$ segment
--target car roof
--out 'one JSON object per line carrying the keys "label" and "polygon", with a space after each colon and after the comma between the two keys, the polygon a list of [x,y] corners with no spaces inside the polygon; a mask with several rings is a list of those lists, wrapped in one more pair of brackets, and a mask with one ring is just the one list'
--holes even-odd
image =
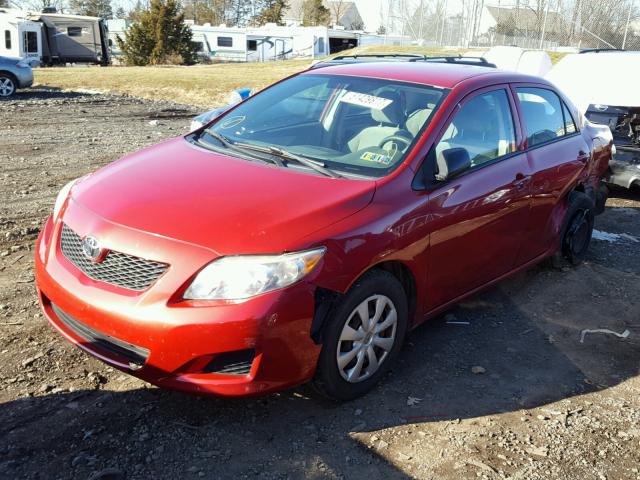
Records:
{"label": "car roof", "polygon": [[548,83],[543,78],[487,67],[446,63],[424,62],[392,62],[388,61],[374,62],[368,62],[337,65],[328,65],[321,68],[308,69],[305,74],[329,74],[355,76],[384,79],[429,85],[450,89],[465,80],[478,77],[485,77],[493,83],[508,82],[531,82]]}

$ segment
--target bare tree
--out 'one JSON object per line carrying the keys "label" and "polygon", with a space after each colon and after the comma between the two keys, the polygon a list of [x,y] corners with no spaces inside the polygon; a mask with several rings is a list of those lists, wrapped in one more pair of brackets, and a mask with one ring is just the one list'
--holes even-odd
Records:
{"label": "bare tree", "polygon": [[335,24],[339,24],[342,17],[345,13],[348,7],[350,2],[346,2],[343,0],[331,0],[328,2],[332,15],[332,22]]}

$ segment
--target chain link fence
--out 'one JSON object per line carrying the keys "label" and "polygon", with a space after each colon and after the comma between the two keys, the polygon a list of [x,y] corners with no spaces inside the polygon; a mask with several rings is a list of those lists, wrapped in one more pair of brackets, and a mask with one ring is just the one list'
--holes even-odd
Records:
{"label": "chain link fence", "polygon": [[631,50],[640,50],[640,0],[507,0],[492,2],[485,0],[388,0],[390,28],[409,36],[420,45],[460,47],[489,47],[497,45],[513,45],[531,49],[570,50],[597,48],[621,48]]}

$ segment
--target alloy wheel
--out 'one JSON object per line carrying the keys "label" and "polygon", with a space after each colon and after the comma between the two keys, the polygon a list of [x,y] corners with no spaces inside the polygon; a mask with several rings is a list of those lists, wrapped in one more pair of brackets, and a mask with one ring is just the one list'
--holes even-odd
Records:
{"label": "alloy wheel", "polygon": [[350,314],[339,337],[336,358],[339,372],[344,379],[352,384],[365,380],[373,375],[387,358],[395,343],[398,320],[397,310],[391,299],[383,295],[374,295],[369,297],[357,306]]}
{"label": "alloy wheel", "polygon": [[14,93],[15,89],[14,83],[12,79],[7,77],[0,77],[0,97],[6,97],[10,96]]}

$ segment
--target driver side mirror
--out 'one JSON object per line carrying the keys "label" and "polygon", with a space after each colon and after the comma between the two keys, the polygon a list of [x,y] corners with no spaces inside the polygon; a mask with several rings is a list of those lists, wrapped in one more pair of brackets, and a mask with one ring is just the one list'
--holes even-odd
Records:
{"label": "driver side mirror", "polygon": [[457,147],[441,151],[436,157],[438,172],[434,177],[439,181],[445,181],[451,179],[467,170],[471,167],[471,162],[469,154],[465,148]]}

